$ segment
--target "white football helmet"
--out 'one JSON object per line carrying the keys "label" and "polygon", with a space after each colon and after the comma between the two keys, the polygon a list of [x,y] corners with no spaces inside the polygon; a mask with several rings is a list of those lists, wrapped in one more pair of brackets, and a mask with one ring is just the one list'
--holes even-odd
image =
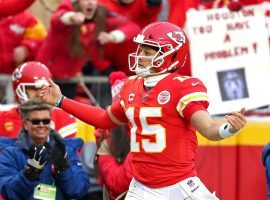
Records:
{"label": "white football helmet", "polygon": [[48,68],[43,64],[39,62],[31,61],[22,64],[15,69],[12,75],[12,84],[16,99],[18,103],[22,103],[28,100],[28,96],[26,92],[26,87],[30,87],[39,88],[44,84],[49,84],[47,80],[48,78],[52,78],[52,76]]}

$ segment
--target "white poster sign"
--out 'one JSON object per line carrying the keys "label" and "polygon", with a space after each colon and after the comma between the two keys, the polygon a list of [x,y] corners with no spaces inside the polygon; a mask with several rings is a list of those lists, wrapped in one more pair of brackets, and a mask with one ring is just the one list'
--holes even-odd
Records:
{"label": "white poster sign", "polygon": [[202,80],[208,89],[208,93],[210,100],[209,112],[214,115],[228,113],[232,111],[237,111],[244,107],[248,110],[256,108],[270,104],[270,70],[270,57],[268,35],[266,25],[265,8],[262,6],[250,6],[244,8],[238,12],[230,12],[227,8],[198,11],[192,10],[187,13],[187,31],[190,42],[190,48],[192,71],[192,75]]}

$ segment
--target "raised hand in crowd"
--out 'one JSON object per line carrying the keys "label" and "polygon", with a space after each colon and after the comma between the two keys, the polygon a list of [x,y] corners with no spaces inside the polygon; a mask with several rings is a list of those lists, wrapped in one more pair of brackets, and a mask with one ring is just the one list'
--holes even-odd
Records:
{"label": "raised hand in crowd", "polygon": [[62,20],[67,24],[73,24],[80,25],[84,23],[86,18],[84,14],[81,12],[75,12],[71,11],[66,13],[62,16]]}
{"label": "raised hand in crowd", "polygon": [[49,161],[48,148],[48,144],[44,143],[44,145],[39,145],[31,144],[28,151],[28,158],[27,163],[24,169],[24,174],[29,180],[34,181],[39,181],[40,179],[40,175],[44,168],[45,164]]}
{"label": "raised hand in crowd", "polygon": [[122,42],[125,38],[125,36],[120,32],[110,32],[110,33],[102,31],[102,32],[99,33],[98,38],[97,38],[101,45],[104,45],[108,43],[117,43]]}
{"label": "raised hand in crowd", "polygon": [[68,160],[67,156],[66,147],[63,141],[60,137],[59,135],[52,135],[53,140],[54,138],[55,144],[55,145],[53,149],[51,149],[50,154],[50,158],[51,162],[54,166],[54,170],[56,173],[60,173],[64,171],[69,168],[71,164],[70,163]]}

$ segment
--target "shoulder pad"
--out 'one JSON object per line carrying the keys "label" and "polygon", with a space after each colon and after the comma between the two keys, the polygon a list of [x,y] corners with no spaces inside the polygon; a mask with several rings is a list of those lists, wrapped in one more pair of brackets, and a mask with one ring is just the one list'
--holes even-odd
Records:
{"label": "shoulder pad", "polygon": [[194,86],[192,87],[199,85],[204,85],[200,79],[188,76],[180,76],[180,75],[175,77],[172,79],[180,82],[181,82],[183,86]]}
{"label": "shoulder pad", "polygon": [[133,76],[129,76],[128,79],[129,80],[133,80],[137,78],[141,78],[143,77],[139,77],[136,75],[131,75]]}

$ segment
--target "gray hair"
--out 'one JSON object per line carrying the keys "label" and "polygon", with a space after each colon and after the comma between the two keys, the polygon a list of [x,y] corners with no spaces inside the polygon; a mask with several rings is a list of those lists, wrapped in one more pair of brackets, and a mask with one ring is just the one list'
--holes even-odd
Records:
{"label": "gray hair", "polygon": [[43,103],[41,100],[35,99],[31,100],[29,100],[22,103],[19,107],[19,111],[22,121],[26,121],[28,118],[30,113],[34,111],[38,111],[49,110],[47,111],[51,112],[52,106],[48,105],[49,104]]}

